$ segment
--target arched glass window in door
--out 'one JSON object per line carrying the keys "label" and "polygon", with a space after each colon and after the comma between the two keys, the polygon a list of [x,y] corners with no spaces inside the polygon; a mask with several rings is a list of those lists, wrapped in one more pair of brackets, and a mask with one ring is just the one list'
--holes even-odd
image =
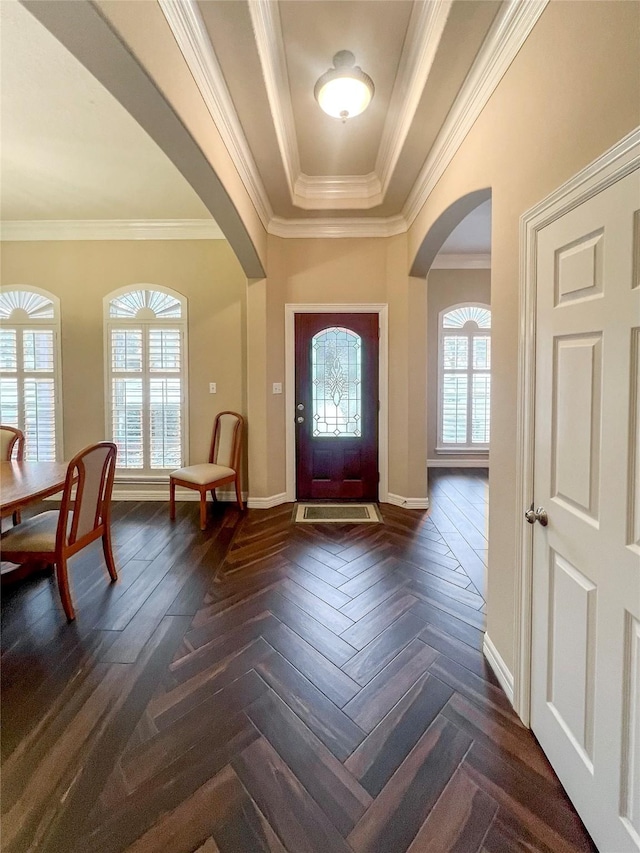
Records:
{"label": "arched glass window in door", "polygon": [[360,336],[347,328],[329,327],[315,334],[311,341],[312,357],[311,361],[313,437],[357,437],[361,435],[362,404],[361,394],[362,384],[362,370],[361,366],[362,340]]}

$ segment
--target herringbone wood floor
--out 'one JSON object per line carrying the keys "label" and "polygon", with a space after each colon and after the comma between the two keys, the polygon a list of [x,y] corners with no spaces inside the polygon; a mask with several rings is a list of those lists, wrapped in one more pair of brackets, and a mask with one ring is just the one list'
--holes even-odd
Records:
{"label": "herringbone wood floor", "polygon": [[116,504],[115,540],[121,580],[109,587],[96,548],[77,556],[72,568],[78,623],[66,626],[51,577],[31,578],[3,596],[3,834],[5,851],[151,851],[215,853],[370,851],[377,853],[544,851],[554,853],[594,849],[534,738],[521,726],[482,657],[484,482],[475,475],[460,480],[445,473],[434,479],[434,515],[383,505],[383,525],[291,525],[292,505],[240,515],[233,508],[212,507],[209,531],[201,535],[195,523],[195,504],[182,504],[176,524],[169,524],[166,504]]}

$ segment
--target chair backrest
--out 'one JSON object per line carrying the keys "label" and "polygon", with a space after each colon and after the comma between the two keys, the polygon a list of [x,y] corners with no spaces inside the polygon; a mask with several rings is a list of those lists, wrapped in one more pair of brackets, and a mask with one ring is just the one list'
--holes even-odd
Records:
{"label": "chair backrest", "polygon": [[242,435],[244,424],[244,418],[236,412],[225,411],[218,414],[214,422],[209,462],[231,468],[237,472],[240,462]]}
{"label": "chair backrest", "polygon": [[21,430],[11,426],[5,425],[0,425],[0,459],[3,461],[11,461],[13,451],[17,443],[16,454],[16,459],[22,462],[24,453],[24,435]]}
{"label": "chair backrest", "polygon": [[[117,449],[113,442],[100,442],[84,449],[69,462],[62,500],[58,530],[58,536],[67,535],[66,544],[71,545],[85,537],[103,524],[108,524],[110,519],[111,496],[113,487]],[[70,511],[73,515],[69,526],[69,515]]]}

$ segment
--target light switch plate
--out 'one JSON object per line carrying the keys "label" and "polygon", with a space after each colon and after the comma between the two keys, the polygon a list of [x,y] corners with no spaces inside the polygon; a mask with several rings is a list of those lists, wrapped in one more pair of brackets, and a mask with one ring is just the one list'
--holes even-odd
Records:
{"label": "light switch plate", "polygon": [[282,394],[282,383],[273,383],[273,388],[272,393],[275,394]]}
{"label": "light switch plate", "polygon": [[210,382],[209,385],[209,394],[213,394],[217,393],[217,383],[215,382]]}

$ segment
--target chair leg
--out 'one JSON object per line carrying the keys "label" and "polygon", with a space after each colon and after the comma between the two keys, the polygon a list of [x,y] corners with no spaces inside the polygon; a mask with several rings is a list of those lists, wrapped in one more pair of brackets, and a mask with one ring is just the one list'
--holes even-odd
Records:
{"label": "chair leg", "polygon": [[202,491],[200,494],[200,529],[204,531],[206,528],[206,491]]}
{"label": "chair leg", "polygon": [[113,555],[111,539],[111,533],[109,528],[106,528],[102,538],[103,553],[109,574],[112,581],[116,581],[118,577],[117,571]]}
{"label": "chair leg", "polygon": [[75,620],[75,613],[70,593],[67,569],[67,559],[61,556],[55,563],[57,581],[62,604],[65,614],[69,622]]}
{"label": "chair leg", "polygon": [[240,510],[242,511],[244,507],[243,506],[241,487],[240,479],[238,475],[235,480],[235,488],[238,505]]}
{"label": "chair leg", "polygon": [[217,497],[216,490],[215,488],[211,490],[212,501],[215,502],[217,502]]}
{"label": "chair leg", "polygon": [[175,520],[176,515],[175,498],[175,481],[170,477],[170,520]]}

